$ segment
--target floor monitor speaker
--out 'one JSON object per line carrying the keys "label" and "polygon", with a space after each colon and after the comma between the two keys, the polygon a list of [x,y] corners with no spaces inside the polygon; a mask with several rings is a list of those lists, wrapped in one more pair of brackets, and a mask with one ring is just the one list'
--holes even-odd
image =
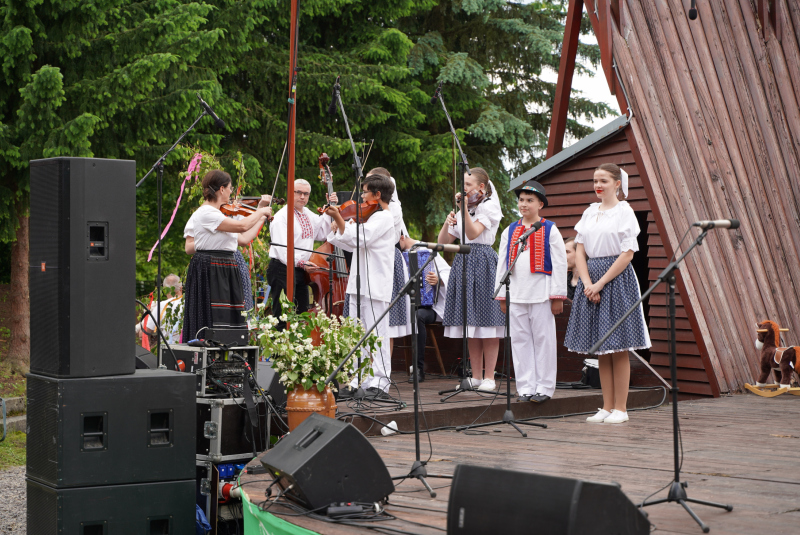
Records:
{"label": "floor monitor speaker", "polygon": [[32,535],[54,534],[68,535],[195,535],[195,479],[191,480],[80,488],[56,489],[31,480],[27,480],[27,534]]}
{"label": "floor monitor speaker", "polygon": [[30,222],[29,276],[30,298],[31,372],[58,377],[85,377],[134,373],[135,363],[130,357],[131,330],[135,323],[135,161],[65,157],[30,161],[30,191],[31,197]]}
{"label": "floor monitor speaker", "polygon": [[286,496],[308,509],[316,509],[338,502],[379,502],[394,491],[394,485],[384,463],[370,442],[352,425],[313,413],[290,434],[285,436],[277,445],[262,456],[261,462],[270,473],[279,478],[278,484]]}
{"label": "floor monitor speaker", "polygon": [[90,378],[58,379],[32,374],[28,374],[27,391],[28,407],[27,476],[44,484],[59,488],[191,479],[195,472],[195,382],[193,374],[148,368],[130,375]]}
{"label": "floor monitor speaker", "polygon": [[508,535],[543,533],[551,535],[645,535],[650,533],[650,524],[646,517],[622,492],[618,485],[459,464],[455,470],[449,499],[447,517],[447,534],[452,535],[483,535],[487,533],[502,533]]}

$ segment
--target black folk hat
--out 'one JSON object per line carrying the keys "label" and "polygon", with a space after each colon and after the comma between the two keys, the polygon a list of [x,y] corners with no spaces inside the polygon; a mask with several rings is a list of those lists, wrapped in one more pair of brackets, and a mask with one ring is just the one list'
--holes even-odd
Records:
{"label": "black folk hat", "polygon": [[548,206],[548,202],[546,197],[545,188],[537,181],[532,180],[527,182],[520,188],[516,190],[516,192],[518,199],[522,192],[529,192],[535,194],[544,204],[543,208]]}

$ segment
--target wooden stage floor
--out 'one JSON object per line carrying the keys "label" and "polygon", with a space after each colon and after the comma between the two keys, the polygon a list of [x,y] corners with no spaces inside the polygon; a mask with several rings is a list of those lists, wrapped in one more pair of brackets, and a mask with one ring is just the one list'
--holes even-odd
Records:
{"label": "wooden stage floor", "polygon": [[[695,511],[715,534],[800,533],[800,509],[795,493],[800,491],[800,475],[796,463],[800,449],[800,397],[785,395],[770,399],[744,394],[716,399],[684,401],[679,404],[684,454],[682,480],[688,482],[687,494],[692,498],[733,504],[733,512],[694,504]],[[630,413],[631,421],[623,425],[587,424],[583,415],[546,420],[549,429],[531,428],[526,439],[508,426],[499,425],[482,428],[482,433],[439,431],[429,434],[433,449],[427,471],[432,474],[452,474],[456,462],[597,481],[620,483],[623,491],[633,502],[639,502],[671,481],[673,473],[671,406],[666,404],[659,408]],[[445,533],[449,480],[430,478],[439,495],[433,500],[417,480],[404,480],[390,497],[386,510],[398,518],[382,525],[406,532],[430,535]],[[393,476],[406,474],[414,459],[414,435],[379,436],[370,438]],[[701,529],[678,504],[648,506],[649,518],[659,533],[699,534]],[[373,530],[331,524],[303,517],[282,516],[287,521],[324,534],[368,533]],[[244,486],[247,493],[255,499],[263,494],[264,483]],[[421,436],[423,459],[429,458],[428,436]],[[242,482],[263,477],[242,475]],[[277,513],[288,511],[276,505],[270,510]],[[502,519],[498,518],[498,533],[502,533]],[[665,490],[656,497],[667,497]]]}
{"label": "wooden stage floor", "polygon": [[[460,381],[456,378],[445,378],[428,374],[426,381],[420,384],[421,407],[424,417],[420,417],[420,429],[468,425],[474,423],[483,423],[502,420],[506,407],[506,396],[482,392],[462,392],[442,403],[438,391],[455,388]],[[546,417],[585,412],[595,412],[602,404],[602,395],[598,389],[557,389],[552,399],[542,404],[529,402],[517,403],[515,383],[512,378],[512,409],[516,418],[521,419],[539,417]],[[357,403],[351,400],[337,403],[339,416],[358,411],[386,423],[395,421],[400,430],[413,430],[413,385],[407,382],[408,374],[393,372],[391,377],[396,383],[388,390],[391,396],[406,404],[402,409],[396,404],[380,402]],[[632,390],[629,400],[629,407],[647,407],[659,404],[664,396],[664,390],[660,388]],[[346,419],[367,435],[379,435],[382,425],[367,419],[355,416]],[[506,390],[505,380],[498,377],[495,382],[503,394]]]}

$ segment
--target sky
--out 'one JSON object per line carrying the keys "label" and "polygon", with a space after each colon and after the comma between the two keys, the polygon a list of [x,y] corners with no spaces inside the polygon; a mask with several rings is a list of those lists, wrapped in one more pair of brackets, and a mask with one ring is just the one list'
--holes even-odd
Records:
{"label": "sky", "polygon": [[[575,96],[575,90],[581,91],[584,96],[596,102],[604,102],[608,104],[610,108],[620,114],[619,106],[615,98],[610,92],[602,69],[599,64],[594,76],[580,75],[576,74],[573,78],[572,91],[572,96]],[[609,122],[613,121],[616,117],[607,117],[590,122],[583,119],[579,121],[583,124],[587,124],[591,126],[596,130]],[[558,72],[548,69],[542,72],[541,78],[547,81],[556,83],[558,77]],[[580,41],[586,44],[597,44],[594,34],[586,36],[581,36]],[[564,148],[580,140],[566,136],[564,142]]]}

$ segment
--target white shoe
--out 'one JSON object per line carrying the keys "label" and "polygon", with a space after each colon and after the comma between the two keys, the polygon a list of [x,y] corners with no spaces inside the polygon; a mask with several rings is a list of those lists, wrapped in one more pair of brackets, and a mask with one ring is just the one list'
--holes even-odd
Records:
{"label": "white shoe", "polygon": [[494,380],[490,379],[484,379],[478,388],[478,390],[488,392],[492,392],[496,390],[496,385]]}
{"label": "white shoe", "polygon": [[[472,389],[476,389],[481,385],[482,381],[477,379],[471,378],[467,378],[467,380]],[[458,387],[460,387],[462,383],[459,383]]]}
{"label": "white shoe", "polygon": [[598,412],[593,416],[588,417],[586,420],[587,422],[596,423],[601,423],[612,414],[612,413],[603,409],[598,409]]}
{"label": "white shoe", "polygon": [[629,419],[627,412],[617,411],[619,410],[614,409],[608,417],[603,420],[603,423],[614,424],[623,423],[628,421]]}

